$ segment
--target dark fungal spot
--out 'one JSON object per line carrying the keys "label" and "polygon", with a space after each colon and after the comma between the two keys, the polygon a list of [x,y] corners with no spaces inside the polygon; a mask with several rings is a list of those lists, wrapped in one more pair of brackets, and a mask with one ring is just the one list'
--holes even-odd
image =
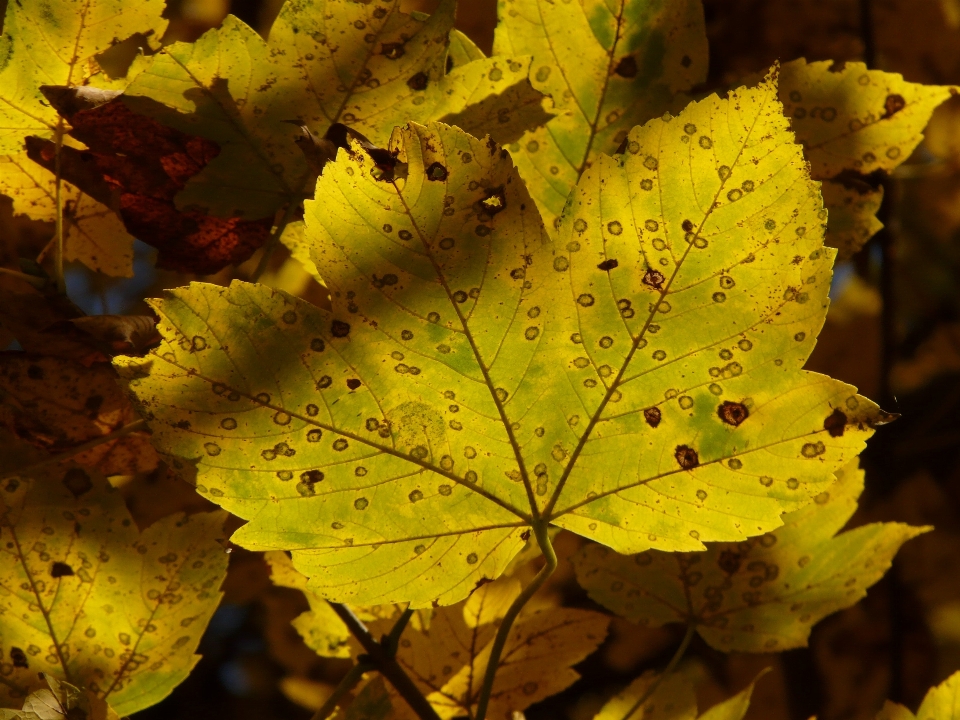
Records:
{"label": "dark fungal spot", "polygon": [[362,384],[360,380],[355,378],[351,378],[346,380],[347,387],[351,390],[355,390],[359,388]]}
{"label": "dark fungal spot", "polygon": [[446,250],[452,249],[455,243],[454,238],[447,237],[440,240],[439,245],[440,248]]}
{"label": "dark fungal spot", "polygon": [[10,652],[10,657],[14,667],[25,668],[29,668],[29,666],[25,652],[20,647],[11,647]]}
{"label": "dark fungal spot", "polygon": [[432,181],[443,181],[447,179],[448,175],[447,168],[438,162],[435,162],[427,168],[426,174],[428,179]]}
{"label": "dark fungal spot", "polygon": [[645,284],[656,289],[661,290],[665,281],[665,276],[660,272],[651,268],[646,271],[642,280],[643,284]]}
{"label": "dark fungal spot", "polygon": [[906,101],[902,95],[896,94],[891,94],[887,96],[884,105],[884,113],[882,118],[886,119],[891,117],[906,107]]}
{"label": "dark fungal spot", "polygon": [[602,262],[597,265],[598,269],[605,271],[610,271],[615,268],[619,266],[618,260],[612,258]]}
{"label": "dark fungal spot", "polygon": [[398,232],[398,236],[402,241],[407,241],[411,240],[413,236],[411,232],[407,230],[401,230]]}
{"label": "dark fungal spot", "polygon": [[614,70],[615,74],[624,78],[633,78],[637,75],[638,69],[636,58],[631,54],[620,59]]}
{"label": "dark fungal spot", "polygon": [[718,406],[718,415],[723,422],[736,427],[745,421],[749,415],[749,411],[743,403],[729,401],[725,401]]}
{"label": "dark fungal spot", "polygon": [[429,76],[422,71],[420,71],[412,76],[407,82],[409,88],[415,91],[422,91],[426,89],[429,81]]}
{"label": "dark fungal spot", "polygon": [[691,59],[688,55],[684,55],[681,60],[681,65],[685,68],[689,68],[692,63]]}
{"label": "dark fungal spot", "polygon": [[319,338],[315,338],[311,340],[310,346],[312,351],[318,352],[322,352],[325,348],[325,343],[323,339]]}
{"label": "dark fungal spot", "polygon": [[324,389],[329,387],[332,383],[332,379],[329,375],[324,375],[319,378],[316,384],[317,389]]}
{"label": "dark fungal spot", "polygon": [[693,232],[693,223],[689,219],[685,219],[681,224],[682,228],[685,232]]}
{"label": "dark fungal spot", "polygon": [[339,338],[348,337],[350,330],[350,326],[348,323],[338,320],[333,320],[331,324],[331,334],[335,337]]}
{"label": "dark fungal spot", "polygon": [[695,468],[699,465],[699,458],[697,452],[692,448],[686,445],[679,445],[675,451],[675,459],[681,468],[687,470]]}
{"label": "dark fungal spot", "polygon": [[[297,320],[297,313],[291,310],[284,313],[282,317],[283,322],[290,324],[294,324]],[[195,338],[195,346],[196,342],[197,338]]]}
{"label": "dark fungal spot", "polygon": [[319,407],[315,404],[308,404],[306,407],[306,411],[308,416],[315,417],[319,412]]}
{"label": "dark fungal spot", "polygon": [[93,486],[90,476],[81,468],[74,467],[67,470],[62,481],[65,487],[77,498],[89,491]]}
{"label": "dark fungal spot", "polygon": [[595,299],[592,295],[587,293],[583,293],[577,297],[577,302],[580,306],[587,307],[594,305]]}
{"label": "dark fungal spot", "polygon": [[726,549],[720,555],[718,559],[718,566],[726,573],[731,575],[735,573],[739,570],[741,563],[741,555]]}
{"label": "dark fungal spot", "polygon": [[73,576],[74,572],[71,566],[65,563],[57,561],[52,564],[50,575],[54,578],[58,578],[68,576]]}
{"label": "dark fungal spot", "polygon": [[660,424],[662,416],[660,409],[656,407],[651,407],[644,410],[643,412],[645,420],[649,426],[655,428]]}
{"label": "dark fungal spot", "polygon": [[839,437],[843,436],[847,422],[847,416],[837,407],[824,421],[823,426],[828,432],[831,437]]}
{"label": "dark fungal spot", "polygon": [[507,206],[504,185],[486,190],[484,199],[480,201],[482,211],[491,216],[495,215],[505,210]]}
{"label": "dark fungal spot", "polygon": [[347,449],[348,445],[348,441],[343,438],[339,438],[334,441],[332,448],[336,451],[341,452]]}
{"label": "dark fungal spot", "polygon": [[467,299],[467,293],[461,290],[459,290],[453,293],[453,299],[456,303],[460,304],[464,303]]}
{"label": "dark fungal spot", "polygon": [[300,481],[306,484],[312,485],[324,481],[325,475],[322,471],[315,469],[304,472],[300,474]]}

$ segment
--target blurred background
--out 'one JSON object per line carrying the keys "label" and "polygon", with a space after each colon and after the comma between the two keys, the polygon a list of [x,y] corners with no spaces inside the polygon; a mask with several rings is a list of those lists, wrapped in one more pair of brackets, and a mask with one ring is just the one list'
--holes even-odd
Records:
{"label": "blurred background", "polygon": [[[823,720],[872,719],[886,697],[916,708],[928,688],[960,668],[960,281],[960,97],[939,107],[916,154],[888,181],[880,217],[886,226],[852,261],[836,267],[829,318],[808,367],[849,382],[903,418],[880,429],[864,456],[868,487],[851,526],[885,519],[936,526],[936,531],[907,543],[888,574],[859,604],[818,624],[808,648],[779,655],[722,655],[696,640],[689,653],[707,668],[701,707],[742,689],[766,665],[774,670],[757,685],[749,719],[804,720],[815,714]],[[872,67],[902,74],[911,82],[960,85],[960,0],[704,0],[710,46],[710,78],[697,94],[721,90],[779,60],[866,60]],[[308,719],[350,666],[348,661],[319,659],[300,639],[289,622],[308,606],[299,591],[271,586],[267,567],[258,555],[234,549],[222,604],[199,647],[203,657],[193,674],[166,701],[136,716],[135,720],[157,720],[219,717],[295,720]],[[648,630],[615,618],[607,643],[577,668],[583,678],[565,692],[529,709],[528,720],[587,720],[609,696],[648,667],[661,667],[679,640],[672,628]],[[193,278],[154,269],[150,247],[136,243],[133,278],[111,279],[77,265],[69,268],[68,294],[90,314],[141,312],[141,299]],[[283,0],[169,0],[167,41],[192,41],[231,12],[266,36]],[[160,472],[124,488],[141,525],[175,508],[201,508],[205,501],[184,484]],[[13,238],[21,256],[35,256],[50,237],[50,226],[13,218],[9,200],[0,196],[0,236]],[[281,250],[262,280],[323,305],[324,290]],[[496,15],[496,0],[461,0],[457,25],[486,52],[491,51]],[[591,603],[573,581],[569,564],[563,562],[549,590],[563,595],[568,605],[590,607]],[[258,256],[209,280],[219,282],[248,275]],[[564,533],[557,540],[561,559],[577,550],[579,539]],[[430,11],[436,2],[407,0],[405,9]]]}

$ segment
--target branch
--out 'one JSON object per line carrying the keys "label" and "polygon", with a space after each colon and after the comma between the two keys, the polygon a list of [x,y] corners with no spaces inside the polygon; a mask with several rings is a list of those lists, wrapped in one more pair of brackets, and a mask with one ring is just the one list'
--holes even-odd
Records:
{"label": "branch", "polygon": [[[402,697],[421,720],[441,720],[438,714],[396,660],[393,654],[387,647],[376,641],[361,620],[344,604],[329,602],[330,606],[361,645],[366,653],[364,661],[381,673]],[[399,635],[412,613],[409,608],[401,617],[386,640],[399,639]],[[400,632],[395,632],[399,624]]]}
{"label": "branch", "polygon": [[340,700],[354,688],[359,682],[365,672],[375,669],[373,666],[363,662],[354,665],[342,680],[332,694],[311,718],[311,720],[325,720],[335,711]]}

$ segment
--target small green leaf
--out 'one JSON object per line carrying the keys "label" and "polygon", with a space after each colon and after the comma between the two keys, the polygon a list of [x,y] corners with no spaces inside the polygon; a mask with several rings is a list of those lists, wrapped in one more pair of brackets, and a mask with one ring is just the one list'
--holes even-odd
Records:
{"label": "small green leaf", "polygon": [[199,658],[194,652],[220,598],[219,586],[225,576],[227,556],[216,539],[222,533],[223,513],[168,517],[139,533],[118,492],[95,472],[72,465],[50,467],[32,477],[8,476],[0,487],[0,515],[6,540],[2,549],[0,614],[20,620],[0,627],[0,654],[4,659],[4,681],[0,686],[0,701],[11,705],[39,686],[38,671],[87,689],[126,716],[158,702],[186,677]]}
{"label": "small green leaf", "polygon": [[511,151],[549,229],[561,212],[568,195],[585,169],[598,160],[601,153],[614,153],[632,127],[675,107],[675,96],[707,78],[707,45],[701,0],[675,0],[671,2],[585,0],[572,3],[556,3],[551,0],[502,0],[499,4],[494,49],[495,55],[533,55],[531,78],[535,88],[552,97],[559,115],[545,127],[527,133]]}
{"label": "small green leaf", "polygon": [[785,516],[783,528],[745,542],[710,546],[706,553],[674,554],[648,552],[629,557],[614,554],[598,546],[585,547],[574,559],[578,579],[593,599],[633,622],[658,626],[671,622],[694,623],[705,642],[725,652],[772,652],[805,646],[812,626],[827,615],[857,603],[889,567],[893,557],[904,542],[931,529],[895,523],[875,523],[837,534],[856,509],[856,501],[863,488],[863,472],[852,465],[839,472],[837,482],[815,498],[815,503]]}

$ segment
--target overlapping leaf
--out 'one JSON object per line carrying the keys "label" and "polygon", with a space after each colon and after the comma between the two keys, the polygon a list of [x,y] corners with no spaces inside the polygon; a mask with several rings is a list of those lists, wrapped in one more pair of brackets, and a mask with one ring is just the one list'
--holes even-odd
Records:
{"label": "overlapping leaf", "polygon": [[[620,693],[605,704],[593,720],[698,720],[742,720],[748,711],[753,690],[757,680],[735,696],[714,706],[702,714],[698,714],[693,667],[689,666],[664,677],[650,671],[644,673]],[[658,683],[650,697],[639,706],[636,705],[650,690],[654,683]]]}
{"label": "overlapping leaf", "polygon": [[466,596],[473,585],[501,574],[537,516],[622,551],[703,549],[702,541],[739,540],[777,528],[783,511],[798,508],[829,486],[834,471],[856,455],[883,413],[847,385],[801,370],[824,319],[832,256],[821,244],[825,214],[798,145],[792,142],[773,81],[691,105],[676,120],[654,120],[631,134],[622,158],[601,157],[582,177],[552,245],[507,153],[444,125],[406,127],[392,141],[396,167],[378,164],[357,145],[327,166],[307,211],[307,240],[333,298],[329,313],[278,292],[236,282],[229,288],[194,284],[155,304],[166,341],[149,362],[123,362],[164,452],[198,459],[199,490],[249,522],[234,538],[251,549],[292,549],[294,564],[319,596],[363,605],[391,601],[451,603]]}
{"label": "overlapping leaf", "polygon": [[805,646],[812,626],[827,615],[854,604],[884,575],[901,544],[929,529],[896,523],[875,523],[837,534],[856,509],[856,502],[863,488],[863,472],[853,464],[839,472],[837,482],[815,498],[815,503],[785,516],[783,528],[742,543],[713,545],[705,553],[675,554],[648,552],[629,557],[614,554],[597,546],[586,547],[575,559],[578,579],[595,600],[633,621],[656,626],[671,622],[693,623],[704,640],[722,651],[769,652]]}
{"label": "overlapping leaf", "polygon": [[888,701],[877,716],[877,720],[960,720],[960,673],[954,673],[942,683],[928,691],[916,715],[902,705]]}
{"label": "overlapping leaf", "polygon": [[[182,207],[195,205],[222,217],[270,218],[278,208],[309,193],[312,176],[303,155],[294,143],[297,125],[306,125],[321,136],[332,123],[341,122],[369,136],[374,142],[386,142],[393,127],[412,119],[430,120],[464,112],[468,105],[488,101],[503,111],[504,126],[512,125],[515,106],[528,109],[543,97],[528,84],[529,57],[477,59],[446,72],[447,51],[456,2],[445,0],[432,16],[422,19],[399,13],[399,1],[362,3],[339,0],[298,0],[285,3],[266,40],[233,16],[192,44],[178,43],[168,47],[128,89],[128,97],[142,96],[164,103],[170,112],[149,108],[152,115],[181,131],[210,138],[221,147],[221,154],[189,184],[178,200]],[[458,43],[458,60],[464,56],[463,43]]]}
{"label": "overlapping leaf", "polygon": [[54,6],[41,0],[22,0],[7,4],[0,46],[0,154],[15,154],[23,150],[23,139],[28,135],[50,137],[58,123],[57,113],[46,101],[40,90],[41,85],[84,85],[100,71],[94,57],[128,36],[139,33],[159,38],[168,22],[160,16],[164,9],[164,0],[67,0]]}
{"label": "overlapping leaf", "polygon": [[69,684],[43,674],[42,679],[48,687],[33,692],[25,699],[21,710],[0,709],[0,720],[74,720],[79,717],[85,720],[119,720],[119,716],[104,701]]}
{"label": "overlapping leaf", "polygon": [[811,165],[813,178],[823,181],[824,200],[829,211],[828,242],[840,250],[840,259],[847,259],[882,227],[875,215],[882,199],[882,188],[867,176],[878,171],[889,173],[906,160],[923,138],[922,133],[936,107],[956,92],[955,88],[908,83],[898,74],[867,69],[863,63],[850,62],[837,69],[828,61],[808,63],[801,59],[784,64],[781,71],[780,99]]}
{"label": "overlapping leaf", "polygon": [[[54,455],[73,451],[113,433],[138,420],[138,415],[117,383],[115,373],[109,365],[96,365],[89,368],[68,360],[19,352],[6,352],[0,355],[0,424],[25,441]],[[71,460],[82,466],[96,469],[106,475],[131,475],[156,468],[158,458],[146,432],[141,430],[98,444],[75,455]]]}
{"label": "overlapping leaf", "polygon": [[[505,579],[479,588],[462,607],[441,608],[433,612],[428,628],[408,629],[401,639],[396,659],[443,719],[468,716],[474,712],[494,636],[506,611],[521,589],[518,581]],[[501,657],[488,711],[492,717],[506,717],[566,688],[580,676],[571,668],[596,649],[605,637],[609,618],[595,612],[566,608],[557,608],[544,612],[529,612],[522,615],[512,629]],[[394,718],[415,718],[401,698],[394,699]],[[380,621],[369,624],[375,635],[389,632],[391,623]]]}
{"label": "overlapping leaf", "polygon": [[0,522],[5,540],[0,567],[0,659],[4,681],[0,685],[0,701],[9,706],[19,705],[30,691],[41,687],[38,671],[91,691],[125,716],[156,703],[185,678],[199,658],[194,653],[201,635],[220,599],[218,588],[226,573],[226,556],[217,540],[225,518],[222,512],[164,519],[139,534],[119,495],[99,474],[74,466],[49,468],[30,477],[7,477],[0,488]]}
{"label": "overlapping leaf", "polygon": [[675,108],[675,95],[706,79],[707,45],[701,0],[654,2],[643,0],[593,0],[558,4],[549,0],[503,0],[499,5],[494,54],[532,54],[534,87],[552,96],[559,114],[544,127],[528,132],[511,151],[549,229],[581,174],[604,153],[614,153],[632,127]]}

